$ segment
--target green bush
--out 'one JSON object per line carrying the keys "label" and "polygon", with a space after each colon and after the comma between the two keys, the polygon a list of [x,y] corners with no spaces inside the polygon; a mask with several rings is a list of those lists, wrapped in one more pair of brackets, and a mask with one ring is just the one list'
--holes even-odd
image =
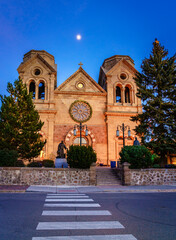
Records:
{"label": "green bush", "polygon": [[55,167],[54,162],[55,161],[51,160],[45,159],[45,161],[44,159],[42,163],[44,167],[54,168]]}
{"label": "green bush", "polygon": [[96,154],[91,146],[85,147],[87,146],[74,146],[72,145],[68,151],[67,156],[67,161],[70,167],[73,168],[78,168],[83,169],[90,168],[91,164],[97,160]]}
{"label": "green bush", "polygon": [[172,164],[169,164],[165,165],[165,168],[176,168],[176,165]]}
{"label": "green bush", "polygon": [[29,167],[42,167],[42,166],[41,162],[37,162],[33,161],[35,162],[31,162],[26,166]]}
{"label": "green bush", "polygon": [[160,164],[154,164],[153,163],[152,168],[161,168]]}
{"label": "green bush", "polygon": [[147,168],[152,166],[152,155],[148,149],[144,146],[127,146],[123,147],[120,153],[120,157],[121,164],[125,162],[127,162],[131,164],[130,168],[132,169],[136,169]]}
{"label": "green bush", "polygon": [[3,149],[4,150],[0,150],[0,167],[14,167],[17,161],[18,156],[17,152],[13,150]]}
{"label": "green bush", "polygon": [[21,160],[17,160],[16,164],[15,162],[15,167],[25,167],[25,165],[23,161]]}

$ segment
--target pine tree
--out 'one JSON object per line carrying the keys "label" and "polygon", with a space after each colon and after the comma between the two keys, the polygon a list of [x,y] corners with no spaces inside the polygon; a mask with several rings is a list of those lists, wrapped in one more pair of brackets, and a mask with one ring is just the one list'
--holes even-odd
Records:
{"label": "pine tree", "polygon": [[161,45],[157,39],[153,44],[153,48],[149,58],[144,59],[142,63],[142,73],[137,72],[135,78],[134,78],[138,88],[137,97],[141,98],[143,106],[143,113],[131,118],[132,121],[136,121],[138,124],[135,130],[137,135],[141,136],[142,143],[157,154],[159,155],[162,165],[167,164],[167,154],[176,152],[176,54],[172,57],[167,57],[168,51]]}
{"label": "pine tree", "polygon": [[43,148],[45,144],[45,142],[41,140],[41,136],[39,132],[44,124],[40,119],[39,115],[33,103],[31,94],[28,94],[26,86],[25,86],[20,78],[14,82],[14,86],[10,83],[8,83],[7,90],[10,96],[0,96],[2,104],[0,112],[0,149],[17,150],[19,159],[26,159],[30,160],[38,156]]}

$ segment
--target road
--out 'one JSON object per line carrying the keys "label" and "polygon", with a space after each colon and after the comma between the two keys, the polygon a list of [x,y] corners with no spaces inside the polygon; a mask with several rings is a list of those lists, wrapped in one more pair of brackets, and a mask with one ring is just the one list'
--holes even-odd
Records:
{"label": "road", "polygon": [[[90,240],[148,240],[176,240],[176,193],[88,193],[84,194],[64,193],[59,195],[42,193],[2,193],[0,196],[0,240]],[[69,236],[62,238],[58,236]]]}

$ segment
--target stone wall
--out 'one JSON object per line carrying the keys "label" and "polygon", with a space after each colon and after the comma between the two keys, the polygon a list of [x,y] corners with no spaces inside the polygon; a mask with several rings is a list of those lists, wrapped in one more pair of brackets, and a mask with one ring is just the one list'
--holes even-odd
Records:
{"label": "stone wall", "polygon": [[130,164],[126,163],[124,163],[123,166],[123,176],[122,180],[123,185],[157,185],[174,184],[172,183],[176,184],[176,169],[156,169],[152,168],[148,169],[129,169]]}
{"label": "stone wall", "polygon": [[88,169],[61,169],[55,168],[57,169],[51,168],[33,168],[1,167],[0,170],[0,185],[9,185],[13,184],[22,185],[95,185],[96,183],[96,169],[94,165]]}

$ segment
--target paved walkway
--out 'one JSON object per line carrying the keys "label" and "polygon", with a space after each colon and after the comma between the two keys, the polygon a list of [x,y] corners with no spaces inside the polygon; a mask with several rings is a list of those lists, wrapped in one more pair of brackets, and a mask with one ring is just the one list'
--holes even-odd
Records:
{"label": "paved walkway", "polygon": [[96,193],[109,192],[122,192],[126,193],[135,192],[176,192],[176,185],[169,185],[149,186],[122,186],[112,185],[104,186],[100,185],[102,186],[31,186],[25,191],[30,192],[42,192],[55,193],[59,193],[64,192],[64,193],[68,192],[81,193],[93,193],[98,192]]}
{"label": "paved walkway", "polygon": [[49,186],[43,185],[45,186],[33,185],[29,186],[19,185],[0,185],[0,192],[28,192],[36,192],[57,193],[68,193],[66,192],[72,193],[70,192],[77,193],[106,193],[110,192],[121,193],[131,193],[158,192],[176,192],[176,184],[174,185],[167,185],[147,186],[122,186],[115,185],[87,186],[65,186],[67,185],[59,186]]}

